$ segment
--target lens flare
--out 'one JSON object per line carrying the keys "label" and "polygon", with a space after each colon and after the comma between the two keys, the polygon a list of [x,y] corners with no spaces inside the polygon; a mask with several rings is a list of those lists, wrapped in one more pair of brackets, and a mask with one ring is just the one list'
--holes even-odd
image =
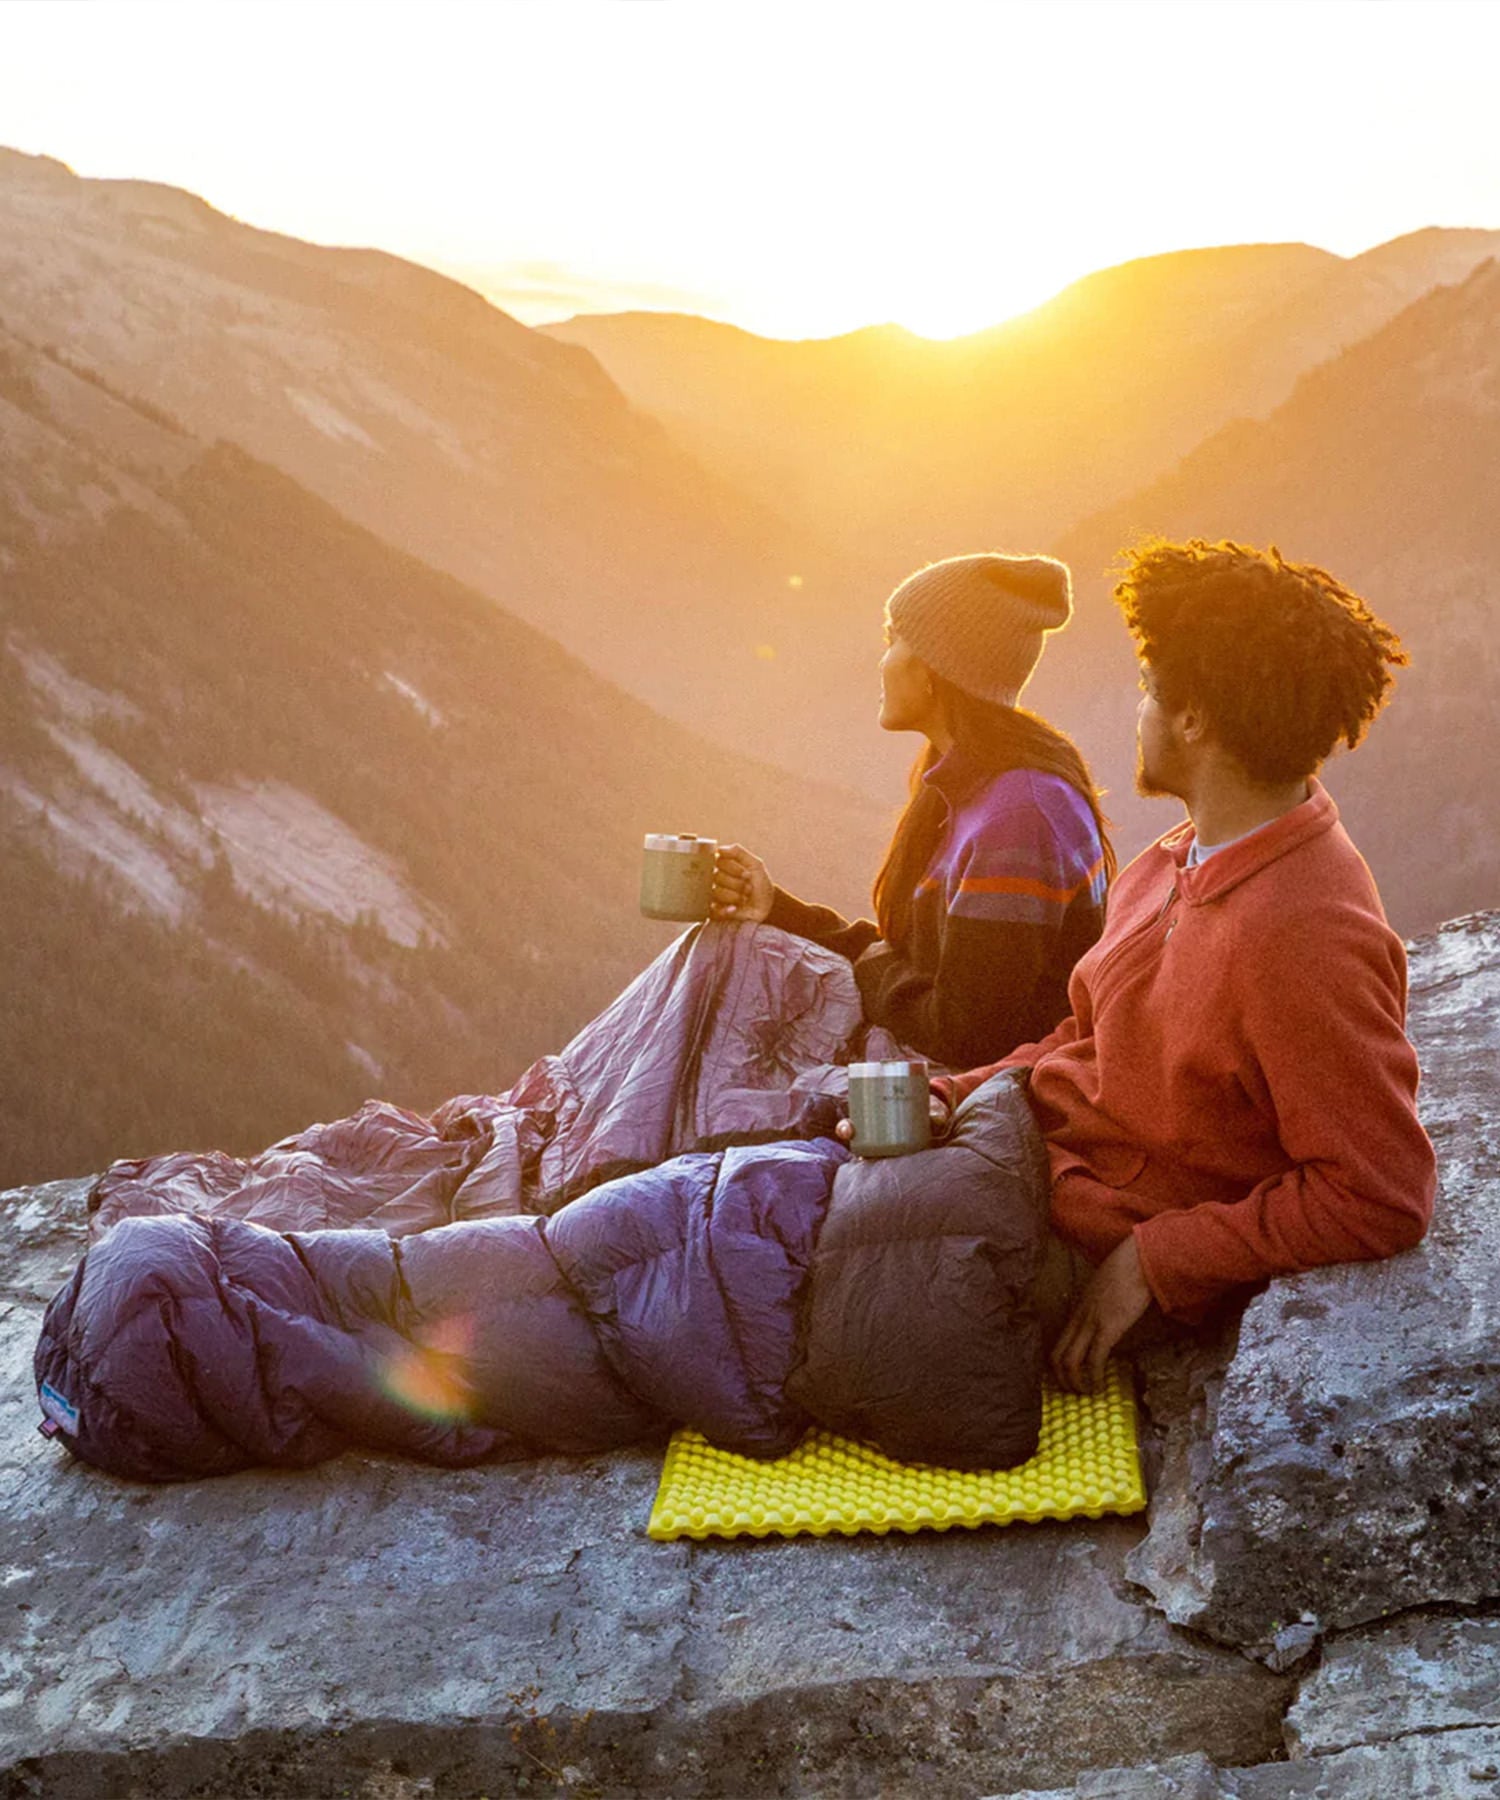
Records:
{"label": "lens flare", "polygon": [[474,1337],[473,1319],[467,1314],[439,1320],[424,1329],[419,1340],[401,1347],[385,1359],[378,1378],[382,1392],[412,1413],[439,1423],[465,1423],[474,1417],[474,1400],[466,1369]]}

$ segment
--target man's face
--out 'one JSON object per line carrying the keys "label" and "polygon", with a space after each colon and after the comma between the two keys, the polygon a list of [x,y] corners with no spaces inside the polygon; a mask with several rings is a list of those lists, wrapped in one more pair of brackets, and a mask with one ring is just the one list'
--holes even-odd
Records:
{"label": "man's face", "polygon": [[1141,666],[1141,697],[1137,712],[1137,750],[1135,785],[1137,793],[1144,797],[1185,797],[1185,745],[1181,735],[1178,716],[1168,711],[1158,697],[1155,679],[1149,666],[1143,662]]}

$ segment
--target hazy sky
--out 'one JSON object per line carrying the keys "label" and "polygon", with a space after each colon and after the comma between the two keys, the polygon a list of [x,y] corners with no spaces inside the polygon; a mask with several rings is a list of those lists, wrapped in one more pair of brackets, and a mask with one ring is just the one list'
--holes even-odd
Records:
{"label": "hazy sky", "polygon": [[191,189],[241,219],[321,242],[373,244],[463,274],[527,320],[638,304],[704,311],[776,335],[815,335],[889,318],[937,335],[981,327],[1038,302],[1086,271],[1157,251],[1228,242],[1303,240],[1348,254],[1426,224],[1500,226],[1500,5],[1488,0],[1057,0],[979,5],[778,0],[253,0],[0,0],[0,143],[61,158],[83,174],[147,177]]}

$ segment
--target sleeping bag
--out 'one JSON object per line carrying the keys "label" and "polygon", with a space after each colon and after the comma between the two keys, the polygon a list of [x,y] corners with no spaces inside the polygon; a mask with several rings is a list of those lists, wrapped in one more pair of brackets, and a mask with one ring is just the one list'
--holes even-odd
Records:
{"label": "sleeping bag", "polygon": [[508,1214],[394,1238],[383,1230],[283,1231],[213,1212],[125,1217],[93,1245],[47,1311],[34,1363],[42,1409],[59,1441],[87,1463],[144,1481],[202,1477],[257,1465],[304,1467],[356,1446],[452,1465],[560,1451],[595,1452],[688,1424],[722,1447],[762,1458],[784,1454],[814,1421],[905,1458],[956,1467],[1009,1467],[1034,1453],[1040,1418],[1041,1342],[1029,1295],[1044,1233],[1047,1187],[1045,1149],[1015,1078],[998,1074],[967,1099],[946,1142],[913,1156],[864,1162],[827,1137],[699,1150],[600,1184],[549,1216]]}

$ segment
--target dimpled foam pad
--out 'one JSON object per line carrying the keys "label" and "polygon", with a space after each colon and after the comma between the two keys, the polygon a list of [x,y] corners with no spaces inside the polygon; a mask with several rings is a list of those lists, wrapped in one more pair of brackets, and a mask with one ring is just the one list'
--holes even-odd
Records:
{"label": "dimpled foam pad", "polygon": [[1031,1460],[1010,1470],[974,1472],[897,1463],[870,1447],[820,1430],[810,1431],[791,1455],[772,1461],[760,1461],[714,1448],[694,1430],[680,1429],[670,1442],[647,1535],[659,1539],[873,1532],[908,1531],[1137,1512],[1147,1503],[1137,1450],[1135,1397],[1129,1370],[1114,1362],[1099,1393],[1081,1396],[1045,1386],[1039,1450]]}

